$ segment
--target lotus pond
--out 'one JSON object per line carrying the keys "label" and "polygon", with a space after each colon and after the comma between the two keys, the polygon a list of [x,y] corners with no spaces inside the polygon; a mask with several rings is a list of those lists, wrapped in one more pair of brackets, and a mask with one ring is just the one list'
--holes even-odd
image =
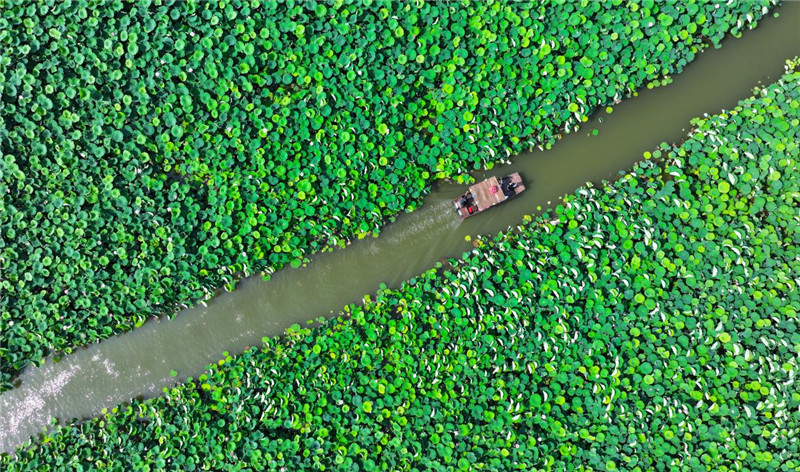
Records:
{"label": "lotus pond", "polygon": [[794,470],[799,466],[800,396],[795,381],[800,343],[797,308],[800,177],[800,75],[797,60],[781,80],[762,89],[729,112],[694,121],[693,135],[679,147],[663,146],[623,178],[605,188],[581,188],[554,211],[511,233],[502,233],[465,256],[449,271],[431,270],[395,290],[386,290],[313,329],[294,328],[282,339],[267,339],[263,347],[221,360],[212,370],[151,400],[121,406],[92,421],[63,428],[0,462],[9,470],[53,470],[67,468],[222,470],[297,468],[347,470]]}
{"label": "lotus pond", "polygon": [[102,410],[140,396],[147,398],[161,395],[162,388],[201,374],[208,364],[261,343],[261,337],[279,335],[293,323],[303,323],[320,315],[333,316],[345,305],[360,302],[364,294],[375,294],[381,281],[392,288],[428,269],[444,258],[457,257],[480,240],[464,238],[478,234],[495,234],[521,222],[540,206],[546,208],[589,180],[600,185],[604,179],[615,179],[661,142],[681,142],[692,117],[734,106],[740,98],[748,96],[756,84],[773,82],[783,72],[785,58],[800,54],[800,5],[786,4],[761,22],[758,28],[737,39],[727,39],[721,49],[707,51],[667,86],[640,90],[636,97],[625,101],[583,123],[584,132],[568,135],[546,152],[523,153],[512,158],[512,164],[473,174],[477,179],[518,170],[533,183],[526,193],[482,216],[459,223],[448,201],[464,189],[464,185],[440,183],[425,198],[423,206],[415,212],[403,214],[381,231],[381,237],[358,240],[344,249],[314,255],[306,268],[281,270],[267,282],[251,276],[232,291],[180,312],[174,319],[152,320],[135,330],[23,372],[15,389],[0,395],[0,452],[10,452],[58,418],[60,424],[97,415]]}
{"label": "lotus pond", "polygon": [[0,287],[0,389],[10,388],[11,376],[55,350],[65,352],[141,325],[148,316],[173,312],[248,274],[273,271],[288,263],[299,265],[306,255],[372,233],[402,210],[414,210],[434,179],[465,180],[464,172],[503,161],[510,153],[536,146],[549,147],[559,134],[571,131],[596,108],[623,97],[644,84],[682,70],[704,47],[754,25],[776,2],[708,3],[557,2],[553,3],[485,2],[438,3],[199,1],[163,2],[32,2],[8,0],[0,13],[0,91],[4,104],[0,111],[0,195]]}

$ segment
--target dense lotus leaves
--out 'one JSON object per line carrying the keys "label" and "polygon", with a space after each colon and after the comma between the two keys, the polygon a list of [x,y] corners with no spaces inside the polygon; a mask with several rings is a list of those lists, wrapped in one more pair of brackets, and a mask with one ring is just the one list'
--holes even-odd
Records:
{"label": "dense lotus leaves", "polygon": [[796,384],[800,346],[797,309],[800,305],[798,243],[800,184],[800,73],[790,73],[727,113],[695,121],[691,137],[678,148],[665,145],[631,172],[609,186],[580,189],[554,211],[511,233],[501,234],[452,264],[452,270],[430,270],[395,290],[385,290],[314,328],[292,327],[282,339],[265,339],[264,347],[224,359],[198,378],[166,390],[162,397],[120,406],[98,419],[61,428],[0,461],[8,471],[101,468],[112,470],[561,470],[602,471],[799,470],[800,393]]}
{"label": "dense lotus leaves", "polygon": [[248,274],[273,271],[288,263],[299,265],[307,253],[345,244],[347,239],[374,233],[398,212],[415,208],[433,178],[463,179],[463,172],[485,166],[532,146],[548,147],[560,133],[571,131],[595,109],[665,75],[678,72],[706,45],[754,24],[773,3],[768,1],[731,3],[515,2],[448,2],[86,1],[8,1],[0,14],[1,165],[0,256],[3,295],[0,299],[0,384],[7,388],[10,375],[54,350],[63,352],[138,326],[149,316],[173,312]]}

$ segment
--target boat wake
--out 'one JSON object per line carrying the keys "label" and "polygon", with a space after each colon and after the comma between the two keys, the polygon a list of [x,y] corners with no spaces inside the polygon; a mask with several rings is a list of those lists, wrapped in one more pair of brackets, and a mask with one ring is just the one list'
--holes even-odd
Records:
{"label": "boat wake", "polygon": [[428,239],[432,235],[444,235],[461,224],[461,220],[455,212],[451,200],[440,200],[422,207],[412,214],[408,215],[408,219],[403,224],[387,228],[386,241],[391,245],[412,244],[416,241]]}

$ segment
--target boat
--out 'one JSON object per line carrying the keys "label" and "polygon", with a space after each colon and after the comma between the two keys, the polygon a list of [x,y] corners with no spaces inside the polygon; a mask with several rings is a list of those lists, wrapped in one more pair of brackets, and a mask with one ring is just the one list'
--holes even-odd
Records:
{"label": "boat", "polygon": [[462,219],[478,214],[511,198],[523,192],[525,188],[519,173],[515,172],[500,179],[494,176],[470,186],[466,193],[455,198],[452,201],[457,212]]}

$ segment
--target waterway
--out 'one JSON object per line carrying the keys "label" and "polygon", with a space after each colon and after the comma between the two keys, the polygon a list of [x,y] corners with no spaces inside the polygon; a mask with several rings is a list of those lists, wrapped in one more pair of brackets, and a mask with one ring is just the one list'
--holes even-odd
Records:
{"label": "waterway", "polygon": [[[61,421],[90,416],[134,397],[159,395],[164,387],[191,376],[195,377],[227,351],[234,355],[261,342],[262,337],[282,334],[287,326],[334,313],[347,304],[360,301],[365,294],[375,293],[382,282],[393,288],[445,258],[458,257],[473,246],[464,237],[479,234],[491,235],[522,223],[523,215],[536,213],[536,207],[553,207],[561,197],[588,182],[601,183],[628,169],[661,142],[679,142],[686,136],[691,118],[731,108],[761,82],[768,83],[780,76],[786,59],[800,54],[800,3],[790,2],[777,9],[781,16],[764,18],[756,30],[744,32],[740,39],[727,38],[721,49],[705,51],[667,86],[641,90],[638,96],[614,106],[613,113],[599,112],[576,133],[565,136],[551,150],[513,156],[511,164],[475,174],[476,179],[518,171],[522,174],[528,190],[517,198],[476,217],[460,221],[449,200],[464,192],[466,187],[447,183],[436,184],[420,209],[385,227],[379,238],[367,238],[342,249],[314,256],[307,267],[280,271],[267,283],[259,278],[245,279],[236,290],[180,313],[172,320],[152,320],[133,332],[117,336],[39,368],[29,368],[20,376],[20,386],[0,396],[0,451],[10,452],[30,436],[42,431],[55,418]],[[179,376],[169,375],[174,368]]]}

